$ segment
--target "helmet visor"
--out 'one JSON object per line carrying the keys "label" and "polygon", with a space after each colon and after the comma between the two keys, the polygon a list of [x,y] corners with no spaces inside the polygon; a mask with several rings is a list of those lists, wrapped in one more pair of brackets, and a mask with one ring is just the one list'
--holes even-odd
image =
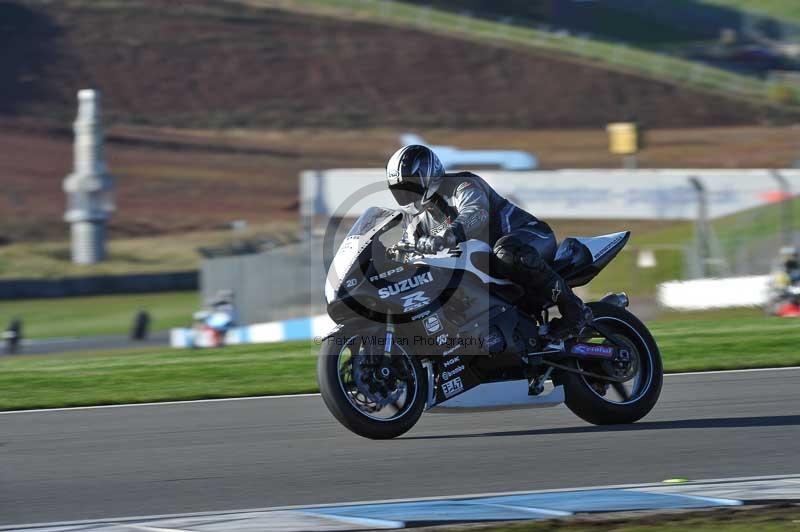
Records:
{"label": "helmet visor", "polygon": [[403,177],[399,183],[393,184],[389,187],[395,199],[399,205],[404,207],[413,203],[421,201],[425,193],[425,188],[421,185],[419,177],[414,176],[412,177]]}

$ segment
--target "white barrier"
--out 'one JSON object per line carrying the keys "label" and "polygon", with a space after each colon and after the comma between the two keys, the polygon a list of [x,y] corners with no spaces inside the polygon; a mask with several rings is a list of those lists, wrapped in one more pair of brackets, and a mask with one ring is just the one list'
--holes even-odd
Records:
{"label": "white barrier", "polygon": [[[258,343],[269,343],[298,340],[308,340],[324,336],[334,328],[335,324],[326,314],[312,317],[251,325],[233,328],[227,332],[225,343],[231,345]],[[172,348],[206,347],[214,344],[209,334],[197,334],[192,328],[176,328],[171,330],[170,341]]]}
{"label": "white barrier", "polygon": [[770,275],[752,276],[667,282],[658,286],[657,298],[660,305],[677,310],[700,310],[717,308],[764,306],[769,300]]}

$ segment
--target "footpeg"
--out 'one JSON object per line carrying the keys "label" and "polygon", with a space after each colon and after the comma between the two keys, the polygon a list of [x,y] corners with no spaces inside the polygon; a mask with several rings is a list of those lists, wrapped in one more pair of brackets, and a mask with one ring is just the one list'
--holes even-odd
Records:
{"label": "footpeg", "polygon": [[529,384],[528,395],[531,396],[537,396],[541,394],[544,390],[544,386],[545,382],[549,379],[553,371],[553,367],[549,367],[542,375],[530,380]]}

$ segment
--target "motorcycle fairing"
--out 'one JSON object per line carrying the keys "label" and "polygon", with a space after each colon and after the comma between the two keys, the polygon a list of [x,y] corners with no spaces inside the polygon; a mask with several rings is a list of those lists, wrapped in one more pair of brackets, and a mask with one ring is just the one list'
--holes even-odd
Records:
{"label": "motorcycle fairing", "polygon": [[435,404],[441,403],[457,396],[481,384],[479,377],[471,370],[468,358],[456,354],[444,356],[439,360],[437,371],[432,374],[432,378],[429,386],[433,383],[435,391]]}
{"label": "motorcycle fairing", "polygon": [[483,383],[469,390],[450,399],[441,402],[429,403],[428,408],[433,413],[464,413],[476,411],[520,409],[527,408],[543,408],[557,406],[565,401],[564,385],[553,385],[551,389],[537,396],[528,395],[528,380],[521,380]]}
{"label": "motorcycle fairing", "polygon": [[485,284],[505,285],[509,285],[513,284],[510,280],[494,277],[488,272],[481,268],[477,258],[482,255],[492,253],[492,248],[485,242],[474,239],[459,243],[456,251],[452,250],[444,250],[434,255],[421,258],[413,262],[416,264],[424,264],[450,270],[463,270],[472,273]]}
{"label": "motorcycle fairing", "polygon": [[353,267],[366,247],[370,245],[377,234],[388,229],[401,220],[402,212],[383,209],[375,207],[371,207],[364,212],[350,230],[334,256],[326,278],[325,293],[327,304],[333,302],[340,293],[342,285],[352,272]]}
{"label": "motorcycle fairing", "polygon": [[571,287],[583,286],[593,279],[624,247],[630,238],[630,231],[626,231],[594,237],[572,237],[566,238],[561,242],[552,265],[554,270],[562,276]]}

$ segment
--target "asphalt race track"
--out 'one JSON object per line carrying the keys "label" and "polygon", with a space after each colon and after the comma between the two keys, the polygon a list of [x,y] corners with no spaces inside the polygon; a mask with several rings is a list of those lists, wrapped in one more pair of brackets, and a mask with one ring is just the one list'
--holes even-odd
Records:
{"label": "asphalt race track", "polygon": [[402,439],[385,442],[368,441],[350,434],[331,418],[318,396],[242,400],[0,414],[0,525],[336,502],[648,482],[677,477],[695,479],[800,473],[800,369],[667,376],[660,404],[644,421],[631,426],[591,427],[563,408],[472,414],[426,414],[417,427]]}

